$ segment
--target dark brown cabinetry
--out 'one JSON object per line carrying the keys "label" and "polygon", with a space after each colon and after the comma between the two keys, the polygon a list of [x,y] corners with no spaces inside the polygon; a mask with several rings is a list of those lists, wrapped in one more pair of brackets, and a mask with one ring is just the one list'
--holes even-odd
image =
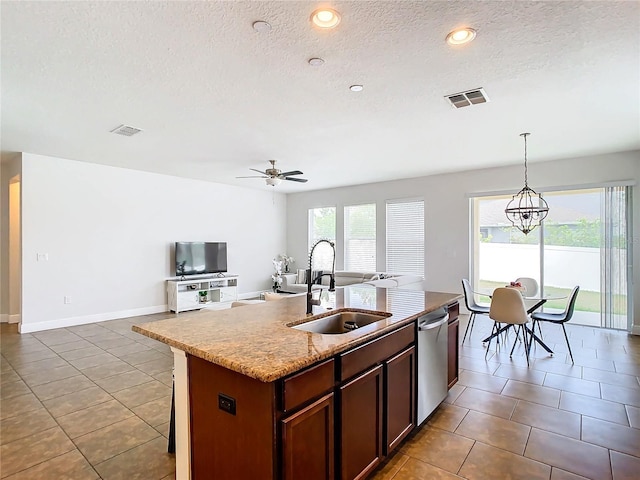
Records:
{"label": "dark brown cabinetry", "polygon": [[341,409],[341,479],[348,479],[365,478],[381,461],[383,457],[382,447],[383,399],[383,366],[378,366],[357,377],[340,387]]}
{"label": "dark brown cabinetry", "polygon": [[331,480],[335,479],[334,470],[334,393],[329,394],[283,420],[282,425],[283,479],[288,480],[295,480],[303,478],[307,480]]}
{"label": "dark brown cabinetry", "polygon": [[449,319],[448,324],[448,388],[450,388],[458,381],[459,363],[459,304],[457,303],[448,306]]}
{"label": "dark brown cabinetry", "polygon": [[415,401],[416,357],[416,347],[411,347],[385,362],[386,376],[387,381],[385,394],[386,400],[386,430],[385,455],[397,447],[400,442],[414,429],[416,421]]}

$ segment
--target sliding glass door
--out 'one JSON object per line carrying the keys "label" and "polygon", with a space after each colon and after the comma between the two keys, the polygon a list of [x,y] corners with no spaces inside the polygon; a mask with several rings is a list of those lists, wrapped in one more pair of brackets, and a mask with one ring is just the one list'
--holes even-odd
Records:
{"label": "sliding glass door", "polygon": [[561,298],[547,302],[544,309],[551,311],[564,309],[566,298],[576,284],[580,289],[572,322],[582,324],[627,330],[629,308],[627,243],[629,192],[627,187],[600,188],[546,193],[544,197],[549,206],[549,213],[544,223],[526,236],[509,224],[504,215],[504,209],[511,196],[474,198],[473,202],[474,214],[474,281],[479,289],[505,285],[519,277],[531,277],[537,280],[544,294]]}

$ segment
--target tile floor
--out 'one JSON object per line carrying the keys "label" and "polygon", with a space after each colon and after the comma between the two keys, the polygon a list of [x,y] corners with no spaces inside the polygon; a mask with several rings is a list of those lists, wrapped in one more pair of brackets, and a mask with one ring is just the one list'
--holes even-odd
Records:
{"label": "tile floor", "polygon": [[[576,365],[570,364],[560,328],[544,324],[545,339],[557,354],[551,358],[540,348],[534,350],[532,366],[527,368],[521,345],[510,359],[507,349],[490,348],[487,356],[480,340],[491,330],[488,318],[479,316],[472,335],[461,348],[459,381],[428,423],[419,429],[372,475],[376,480],[441,479],[527,479],[567,480],[580,478],[622,480],[640,478],[640,338],[623,333],[570,325],[569,332]],[[173,315],[158,314],[22,335],[17,334],[16,325],[1,324],[0,447],[0,479],[174,479],[175,457],[166,453],[172,360],[168,347],[131,331],[131,325]]]}

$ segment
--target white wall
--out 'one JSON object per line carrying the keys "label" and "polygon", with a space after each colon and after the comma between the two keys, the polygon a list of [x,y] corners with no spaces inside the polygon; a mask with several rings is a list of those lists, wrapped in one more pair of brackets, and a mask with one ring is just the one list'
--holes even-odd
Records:
{"label": "white wall", "polygon": [[[240,274],[239,291],[244,293],[270,289],[271,259],[278,253],[286,250],[286,198],[283,194],[193,180],[25,153],[22,157],[22,239],[23,285],[22,332],[142,314],[166,310],[165,278],[174,275],[169,248],[176,241],[227,241],[229,273]],[[48,261],[37,261],[37,253],[48,255]],[[64,296],[71,296],[71,304],[64,304]]]}
{"label": "white wall", "polygon": [[[338,206],[338,222],[342,218],[340,211],[344,205],[376,201],[378,210],[378,232],[384,232],[384,217],[385,201],[389,199],[425,197],[425,280],[429,290],[461,292],[461,279],[470,276],[470,194],[484,192],[515,192],[522,188],[523,174],[522,166],[510,166],[363,185],[294,194],[289,195],[287,215],[289,254],[297,258],[305,258],[307,247],[307,212],[309,208],[328,206]],[[529,185],[538,190],[554,187],[589,185],[622,180],[640,181],[640,151],[633,151],[531,164],[529,168]],[[640,196],[636,187],[634,194],[633,244],[634,316],[637,333],[640,333],[640,240]],[[379,250],[377,270],[385,270],[384,253]]]}

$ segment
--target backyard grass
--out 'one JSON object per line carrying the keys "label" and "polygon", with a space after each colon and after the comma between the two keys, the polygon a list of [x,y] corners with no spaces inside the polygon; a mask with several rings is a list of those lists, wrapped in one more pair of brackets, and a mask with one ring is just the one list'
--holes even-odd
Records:
{"label": "backyard grass", "polygon": [[[576,302],[575,310],[587,312],[601,312],[601,292],[580,290]],[[566,305],[568,296],[570,295],[572,288],[567,288],[545,287],[544,294],[550,296],[562,296],[563,298],[556,300],[550,300],[545,303],[545,307],[555,308],[563,310]],[[496,288],[505,286],[506,282],[496,282],[479,280],[479,290],[492,290]],[[626,302],[625,297],[621,295],[617,295],[615,300],[620,307],[620,311],[615,311],[614,314],[626,314]],[[480,301],[484,303],[490,303],[490,298],[487,296],[479,296]]]}

